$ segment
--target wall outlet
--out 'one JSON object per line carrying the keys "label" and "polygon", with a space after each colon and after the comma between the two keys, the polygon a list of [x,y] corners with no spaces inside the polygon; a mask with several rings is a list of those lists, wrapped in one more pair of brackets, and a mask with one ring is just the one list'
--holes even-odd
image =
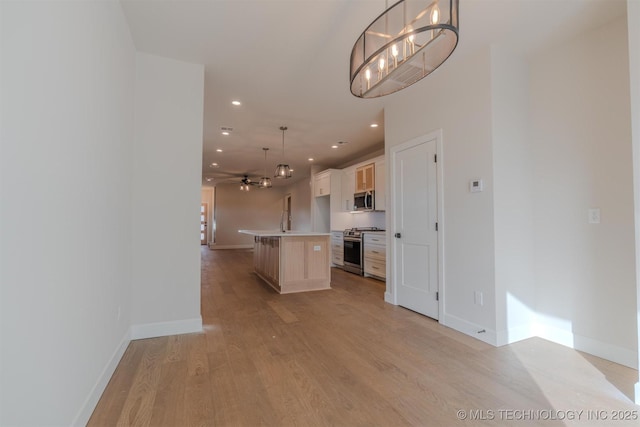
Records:
{"label": "wall outlet", "polygon": [[474,294],[474,303],[477,305],[483,306],[483,292],[481,291],[475,291]]}
{"label": "wall outlet", "polygon": [[599,224],[600,222],[600,209],[598,208],[589,208],[588,211],[588,223],[591,224]]}
{"label": "wall outlet", "polygon": [[319,245],[315,245],[313,248],[314,251],[321,251],[321,246]]}

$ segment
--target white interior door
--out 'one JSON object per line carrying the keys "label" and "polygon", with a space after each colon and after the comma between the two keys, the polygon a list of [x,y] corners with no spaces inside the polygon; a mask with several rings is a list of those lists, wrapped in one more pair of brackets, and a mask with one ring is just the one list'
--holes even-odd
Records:
{"label": "white interior door", "polygon": [[437,140],[434,138],[429,140],[413,142],[393,151],[394,203],[394,281],[396,288],[396,301],[400,305],[438,320],[438,237],[436,229],[437,225],[437,177],[436,164]]}

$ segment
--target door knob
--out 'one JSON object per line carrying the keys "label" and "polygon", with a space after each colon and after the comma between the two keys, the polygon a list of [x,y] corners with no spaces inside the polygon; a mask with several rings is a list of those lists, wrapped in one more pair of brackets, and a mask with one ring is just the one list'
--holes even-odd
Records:
{"label": "door knob", "polygon": [[401,233],[395,233],[395,238],[401,238]]}

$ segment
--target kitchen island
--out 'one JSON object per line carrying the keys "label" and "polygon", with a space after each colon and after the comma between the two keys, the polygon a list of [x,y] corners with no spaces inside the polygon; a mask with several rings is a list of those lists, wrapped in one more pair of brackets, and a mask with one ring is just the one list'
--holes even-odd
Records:
{"label": "kitchen island", "polygon": [[282,294],[318,290],[330,289],[330,234],[326,233],[262,230],[239,230],[240,233],[254,236],[254,269],[257,275],[278,292]]}

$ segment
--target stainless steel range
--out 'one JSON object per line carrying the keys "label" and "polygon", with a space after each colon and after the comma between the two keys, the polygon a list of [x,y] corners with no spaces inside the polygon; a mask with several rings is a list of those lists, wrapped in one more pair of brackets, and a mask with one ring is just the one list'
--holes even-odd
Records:
{"label": "stainless steel range", "polygon": [[374,227],[363,227],[361,228],[356,228],[346,229],[343,233],[343,238],[344,252],[343,256],[344,260],[344,270],[350,272],[363,276],[363,252],[362,233],[368,231],[384,231]]}

